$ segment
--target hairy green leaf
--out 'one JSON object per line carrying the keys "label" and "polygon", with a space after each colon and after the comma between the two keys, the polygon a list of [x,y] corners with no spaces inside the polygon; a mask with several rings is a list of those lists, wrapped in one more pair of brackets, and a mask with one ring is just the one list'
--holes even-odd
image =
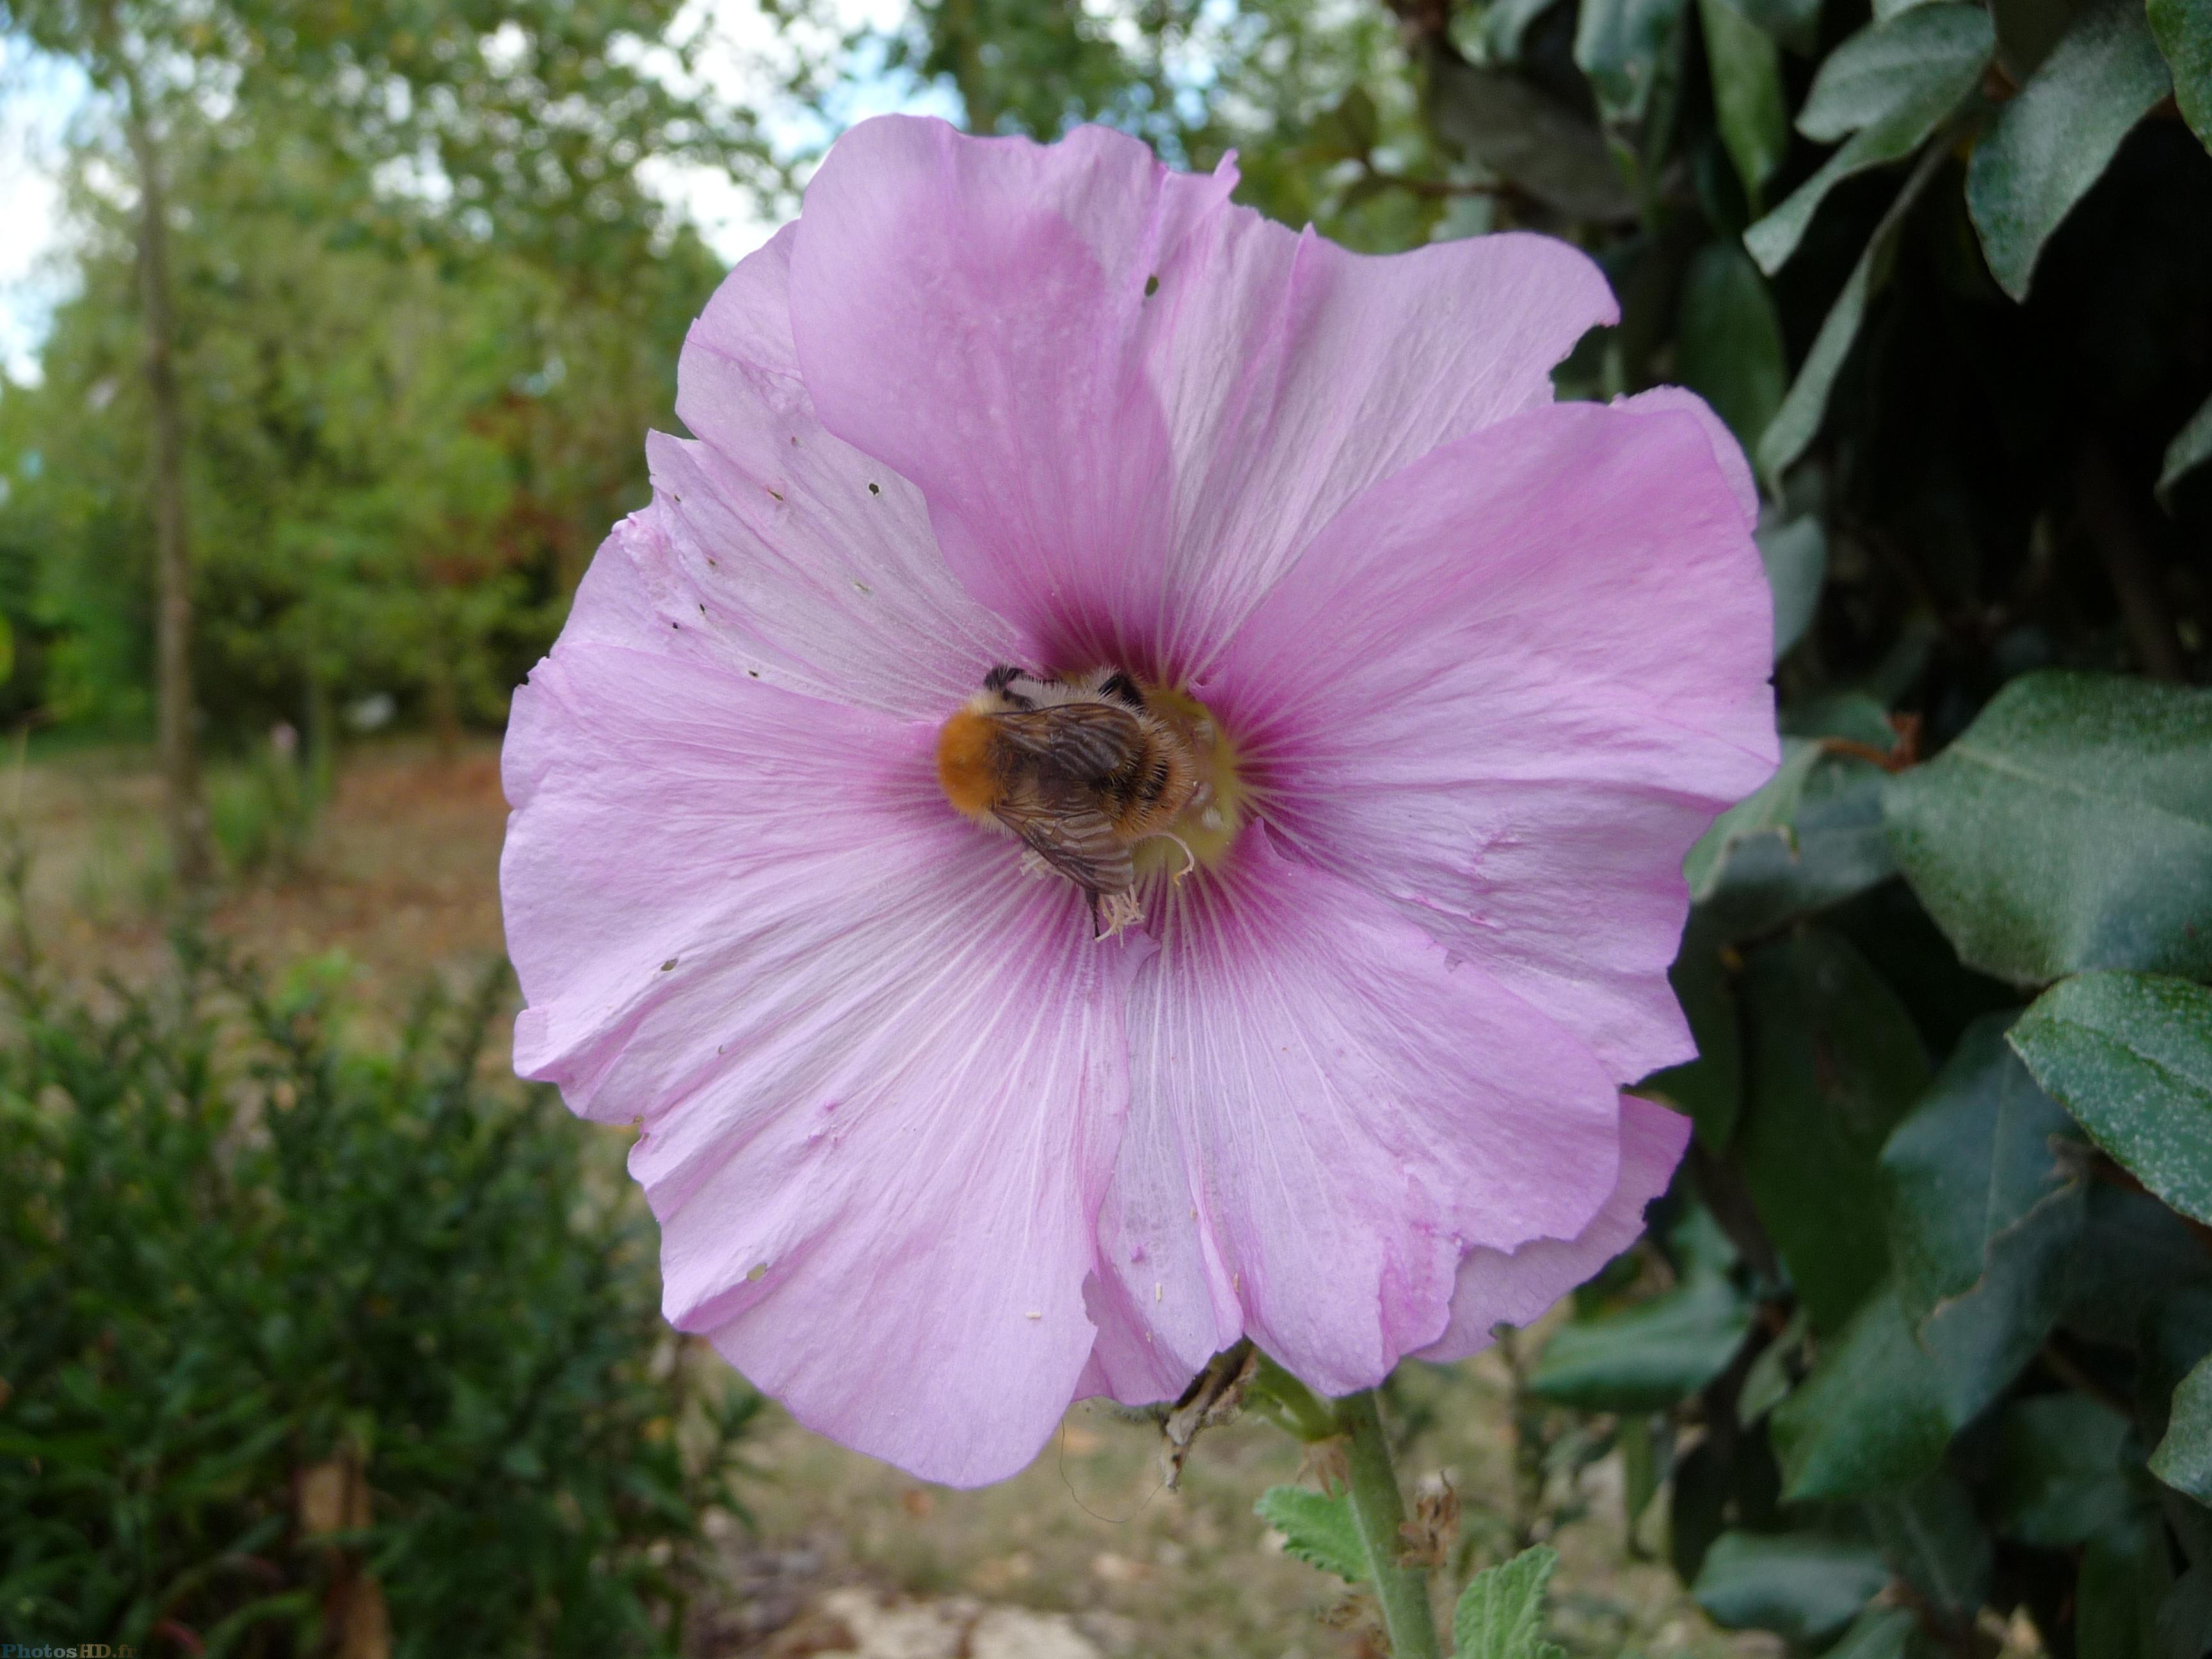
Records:
{"label": "hairy green leaf", "polygon": [[1827,753],[1817,741],[1793,738],[1784,739],[1783,763],[1770,782],[1717,819],[1686,858],[1684,869],[1700,922],[1717,939],[1754,938],[1852,896],[1892,875],[1895,867],[1881,824],[1881,769],[1860,757]]}
{"label": "hairy green leaf", "polygon": [[[1827,566],[1826,526],[1817,514],[1809,514],[1759,531],[1755,538],[1767,574],[1774,604],[1774,656],[1778,662],[1802,638],[1815,616]],[[1747,441],[1747,447],[1755,446],[1756,437]]]}
{"label": "hairy green leaf", "polygon": [[1549,1546],[1538,1545],[1523,1551],[1508,1561],[1477,1573],[1465,1587],[1456,1604],[1453,1622],[1455,1659],[1565,1659],[1565,1650],[1545,1638],[1547,1589],[1559,1558]]}
{"label": "hairy green leaf", "polygon": [[2185,119],[2208,149],[2212,149],[2212,9],[2198,0],[2149,0],[2146,9],[2148,23],[2169,66],[2177,101]]}
{"label": "hairy green leaf", "polygon": [[1925,1097],[1890,1139],[1881,1159],[1890,1181],[1890,1237],[1902,1305],[1916,1327],[1947,1304],[1983,1290],[2018,1256],[2033,1258],[2028,1273],[2039,1315],[2022,1322],[2039,1326],[2027,1340],[2033,1349],[2057,1312],[2064,1250],[2082,1226],[2081,1183],[2060,1161],[2053,1142],[2076,1137],[2074,1121],[2041,1089],[2004,1039],[2010,1017],[1993,1014],[1977,1022],[1961,1039]]}
{"label": "hairy green leaf", "polygon": [[1813,1533],[1764,1534],[1732,1530],[1715,1540],[1692,1588],[1692,1596],[1716,1622],[1731,1628],[1760,1628],[1773,1631],[1793,1641],[1815,1644],[1847,1626],[1888,1579],[1888,1571],[1879,1552],[1869,1545]]}
{"label": "hairy green leaf", "polygon": [[2043,1086],[2064,1103],[2100,1146],[2161,1200],[2198,1221],[2212,1222],[2212,989],[2171,976],[2100,972],[2080,975],[2053,987],[2022,1017],[2009,1039]]}
{"label": "hairy green leaf", "polygon": [[2102,173],[2127,133],[2171,88],[2171,79],[2140,4],[2131,0],[2098,0],[2081,14],[2019,94],[2002,106],[1972,158],[1966,190],[1969,210],[1992,274],[2012,298],[2024,300],[2042,249],[2053,232]]}
{"label": "hairy green leaf", "polygon": [[1995,37],[1989,14],[1979,7],[1957,3],[1924,4],[1891,21],[1866,26],[1844,41],[1825,58],[1796,120],[1798,131],[1817,142],[1831,143],[1888,119],[1905,103],[1941,103],[1945,112],[1970,90],[1994,49]]}
{"label": "hairy green leaf", "polygon": [[1746,231],[1744,241],[1762,269],[1773,273],[1794,253],[1820,203],[1843,179],[1910,155],[1975,88],[1990,54],[1992,41],[1986,13],[1961,4],[1922,6],[1889,22],[1871,24],[1838,48],[1824,64],[1798,119],[1800,131],[1824,143],[1850,136],[1819,170],[1771,213]]}
{"label": "hairy green leaf", "polygon": [[1932,762],[1890,782],[1884,804],[1892,842],[1909,882],[1967,964],[2016,982],[2041,983],[2087,968],[2125,968],[2212,975],[2212,693],[2054,670],[2010,682],[1965,732]]}
{"label": "hairy green leaf", "polygon": [[[1804,452],[1820,429],[1834,384],[1849,356],[1873,297],[1887,283],[1906,217],[1942,162],[1942,151],[1930,148],[1917,165],[1874,232],[1825,319],[1784,400],[1759,444],[1755,459],[1769,479],[1777,479]],[[1773,214],[1746,233],[1746,244],[1764,270],[1772,273],[1796,246],[1817,198],[1805,205],[1794,228],[1771,233],[1764,243],[1753,240],[1753,233],[1781,218],[1812,185],[1810,181]],[[1863,132],[1837,153],[1840,157],[1867,136]],[[1894,152],[1900,156],[1914,146],[1908,143]]]}
{"label": "hairy green leaf", "polygon": [[2168,443],[2154,491],[2161,503],[2171,510],[2173,491],[2181,480],[2212,459],[2212,398],[2208,399]]}
{"label": "hairy green leaf", "polygon": [[1254,1505],[1258,1516],[1285,1537],[1285,1552],[1310,1565],[1355,1583],[1369,1577],[1369,1567],[1348,1493],[1325,1494],[1299,1486],[1279,1486],[1266,1490]]}
{"label": "hairy green leaf", "polygon": [[2149,1462],[2150,1469],[2160,1480],[2204,1504],[2212,1504],[2212,1357],[2207,1357],[2190,1371],[2175,1392],[2168,1428]]}

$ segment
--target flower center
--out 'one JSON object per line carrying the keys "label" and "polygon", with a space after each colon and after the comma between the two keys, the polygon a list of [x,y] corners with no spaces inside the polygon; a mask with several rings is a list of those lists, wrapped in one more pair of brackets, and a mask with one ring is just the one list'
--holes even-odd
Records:
{"label": "flower center", "polygon": [[1054,679],[1002,665],[987,676],[981,690],[944,723],[936,749],[939,781],[949,803],[965,815],[1013,833],[1027,844],[1031,856],[1088,890],[1101,924],[1124,925],[1138,915],[1133,890],[1149,875],[1176,876],[1223,858],[1239,834],[1247,797],[1232,744],[1206,707],[1182,690],[1143,684],[1126,671],[1106,667]]}
{"label": "flower center", "polygon": [[1197,781],[1188,800],[1161,833],[1137,843],[1132,852],[1139,878],[1164,871],[1172,875],[1184,868],[1183,848],[1198,866],[1212,866],[1228,853],[1240,830],[1247,797],[1231,740],[1204,705],[1182,690],[1148,686],[1144,694],[1147,710],[1188,754]]}

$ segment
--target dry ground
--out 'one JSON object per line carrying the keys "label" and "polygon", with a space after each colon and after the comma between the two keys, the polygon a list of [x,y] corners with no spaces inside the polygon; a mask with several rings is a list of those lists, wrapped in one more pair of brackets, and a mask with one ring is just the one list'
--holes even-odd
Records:
{"label": "dry ground", "polygon": [[[771,1416],[754,1447],[763,1478],[750,1488],[757,1529],[729,1528],[723,1543],[731,1587],[700,1621],[702,1653],[781,1658],[861,1653],[873,1659],[1345,1659],[1377,1650],[1363,1609],[1311,1570],[1286,1559],[1251,1510],[1261,1490],[1300,1476],[1300,1450],[1265,1425],[1240,1422],[1201,1438],[1180,1494],[1161,1491],[1154,1429],[1087,1404],[1072,1411],[1055,1444],[1018,1480],[974,1493],[927,1487]],[[270,968],[343,951],[365,1003],[395,1007],[430,974],[471,980],[501,951],[495,876],[504,815],[494,749],[480,744],[443,757],[425,747],[390,744],[351,752],[301,869],[231,883],[214,913],[215,926]],[[75,973],[152,976],[165,963],[154,788],[141,757],[100,751],[18,766],[0,784],[0,808],[20,820],[33,853],[32,907],[49,955]],[[1705,1620],[1648,1552],[1661,1541],[1647,1514],[1642,1560],[1626,1551],[1617,1460],[1606,1459],[1570,1489],[1554,1481],[1547,1509],[1585,1511],[1557,1529],[1565,1563],[1554,1587],[1559,1626],[1578,1654],[1742,1656],[1776,1651],[1762,1637],[1725,1638]],[[1451,1481],[1465,1508],[1463,1553],[1477,1565],[1510,1550],[1515,1461],[1508,1371],[1494,1355],[1450,1369],[1408,1368],[1405,1405],[1426,1424],[1407,1452],[1409,1475]]]}

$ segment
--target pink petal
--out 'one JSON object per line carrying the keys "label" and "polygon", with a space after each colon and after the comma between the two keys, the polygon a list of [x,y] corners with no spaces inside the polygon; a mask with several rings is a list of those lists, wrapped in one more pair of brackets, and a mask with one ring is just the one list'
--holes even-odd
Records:
{"label": "pink petal", "polygon": [[1509,1252],[1479,1247],[1469,1251],[1460,1265],[1447,1329],[1418,1357],[1436,1361],[1459,1360],[1491,1345],[1498,1325],[1524,1328],[1634,1243],[1643,1231],[1644,1206],[1666,1190],[1686,1144],[1691,1127],[1687,1118],[1637,1097],[1624,1094],[1620,1102],[1620,1162],[1618,1185],[1583,1233],[1571,1240],[1540,1239]]}
{"label": "pink petal", "polygon": [[1702,425],[1716,460],[1741,506],[1747,528],[1755,527],[1759,512],[1759,496],[1749,462],[1733,433],[1701,397],[1682,386],[1660,386],[1635,395],[1614,398],[1612,406],[1626,413],[1646,414],[1687,413]]}
{"label": "pink petal", "polygon": [[1756,548],[1701,423],[1680,412],[1640,413],[1565,404],[1522,414],[1440,449],[1349,505],[1240,633],[1206,695],[1263,783],[1267,820],[1288,847],[1394,902],[1403,915],[1590,1044],[1620,1083],[1688,1057],[1692,1048],[1666,978],[1687,906],[1681,857],[1713,817],[1768,776],[1778,757],[1767,678],[1771,611]]}
{"label": "pink petal", "polygon": [[1012,1474],[1042,1445],[1071,1398],[1093,1342],[1082,1290],[1095,1258],[1092,1228],[1127,1105],[1125,1000],[1145,940],[1095,943],[1075,889],[1022,874],[1014,842],[985,835],[947,809],[935,781],[928,728],[797,696],[668,654],[564,643],[518,695],[508,742],[514,811],[501,870],[510,945],[530,1005],[517,1023],[517,1068],[559,1083],[572,1108],[588,1117],[644,1123],[630,1163],[662,1224],[666,1315],[680,1328],[699,1332],[805,1424],[927,1478],[973,1485]]}
{"label": "pink petal", "polygon": [[1241,840],[1229,866],[1152,896],[1160,953],[1139,973],[1131,1000],[1132,1092],[1129,1123],[1099,1223],[1100,1275],[1091,1304],[1101,1331],[1091,1382],[1131,1401],[1171,1396],[1208,1356],[1244,1334],[1314,1387],[1335,1395],[1375,1384],[1405,1352],[1435,1340],[1443,1328],[1458,1260],[1471,1243],[1509,1250],[1534,1237],[1578,1236],[1616,1183],[1617,1109],[1613,1085],[1583,1045],[1474,965],[1448,966],[1443,951],[1382,902],[1348,883],[1278,854],[1263,827]]}
{"label": "pink petal", "polygon": [[[920,493],[892,469],[824,432],[799,377],[791,343],[788,294],[790,229],[738,264],[693,326],[679,362],[677,409],[696,441],[652,434],[647,444],[656,493],[654,536],[629,544],[634,594],[648,604],[672,646],[812,696],[913,715],[938,717],[972,692],[985,670],[1017,651],[1012,629],[971,600],[943,562]],[[574,629],[597,629],[590,589],[580,592]]]}
{"label": "pink petal", "polygon": [[1616,314],[1601,275],[1567,245],[1523,234],[1468,240],[1384,258],[1364,258],[1226,204],[1234,174],[1174,174],[1133,138],[1084,127],[1054,146],[963,137],[940,122],[889,117],[860,125],[841,139],[811,184],[793,252],[793,331],[809,386],[829,427],[920,483],[951,566],[979,600],[1024,629],[1040,660],[1063,664],[1111,659],[1166,676],[1194,673],[1311,536],[1358,491],[1436,446],[1550,397],[1548,370],[1583,331]]}

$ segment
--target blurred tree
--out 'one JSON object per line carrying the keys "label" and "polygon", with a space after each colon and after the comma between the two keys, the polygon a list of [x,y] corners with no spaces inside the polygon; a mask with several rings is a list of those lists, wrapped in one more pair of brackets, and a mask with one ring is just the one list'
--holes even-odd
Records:
{"label": "blurred tree", "polygon": [[[772,190],[781,182],[745,112],[688,88],[689,41],[673,38],[673,0],[428,8],[410,4],[84,4],[74,0],[0,0],[0,26],[82,64],[100,96],[83,131],[71,198],[85,232],[82,293],[58,327],[45,387],[11,395],[50,470],[17,485],[14,513],[82,534],[52,561],[112,556],[119,501],[87,499],[88,474],[134,495],[112,442],[68,455],[54,440],[94,423],[54,414],[84,396],[146,422],[146,509],[155,542],[157,706],[177,870],[189,879],[205,870],[204,817],[196,782],[194,689],[222,714],[277,706],[313,729],[366,641],[380,640],[383,674],[419,687],[443,732],[472,712],[497,715],[517,658],[549,633],[597,535],[639,492],[636,431],[665,410],[674,346],[719,270],[692,231],[644,186],[646,160],[711,163]],[[146,345],[143,394],[118,398],[103,308],[137,313]],[[213,664],[193,672],[194,602],[216,607]],[[79,668],[113,670],[112,624],[93,623],[112,648],[76,652]],[[443,358],[440,337],[468,336],[475,352]],[[112,684],[93,701],[118,714],[132,701]],[[186,524],[197,524],[204,556],[196,573]]]}

